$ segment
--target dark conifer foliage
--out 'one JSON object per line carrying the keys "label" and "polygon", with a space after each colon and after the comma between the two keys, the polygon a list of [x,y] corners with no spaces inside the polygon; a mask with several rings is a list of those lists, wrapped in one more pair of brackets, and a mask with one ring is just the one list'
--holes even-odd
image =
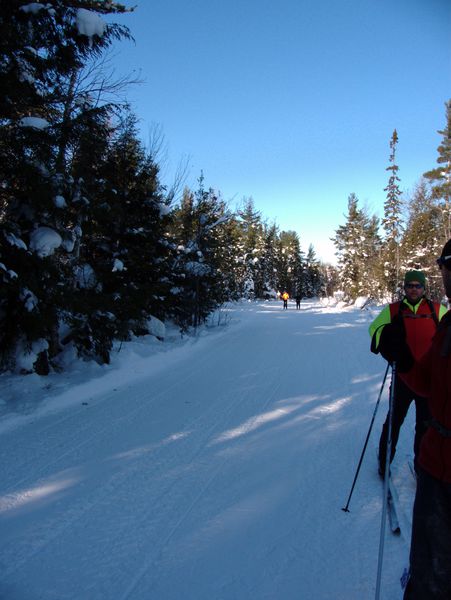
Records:
{"label": "dark conifer foliage", "polygon": [[199,179],[199,186],[195,193],[185,189],[180,208],[175,211],[173,237],[176,247],[172,278],[173,287],[171,291],[176,300],[171,303],[171,314],[184,331],[189,327],[198,327],[216,307],[229,298],[234,286],[229,274],[226,275],[226,264],[230,265],[229,250],[222,244],[233,241],[233,232],[227,225],[231,217],[227,209],[226,204],[214,190],[204,188],[204,178],[202,173]]}
{"label": "dark conifer foliage", "polygon": [[263,296],[267,290],[264,279],[262,259],[264,254],[264,227],[261,214],[255,207],[254,198],[245,198],[242,203],[242,207],[238,209],[237,213],[242,241],[239,258],[243,268],[242,272],[241,291],[243,296],[251,298],[258,298]]}
{"label": "dark conifer foliage", "polygon": [[426,172],[423,176],[431,183],[431,193],[442,213],[443,230],[443,237],[448,240],[451,236],[451,135],[451,99],[445,104],[446,112],[446,123],[444,129],[437,131],[442,137],[441,142],[437,149],[438,154],[437,161],[438,167]]}
{"label": "dark conifer foliage", "polygon": [[280,244],[279,265],[278,269],[279,275],[279,285],[280,289],[288,292],[291,297],[295,296],[298,289],[302,289],[306,287],[303,283],[304,277],[304,267],[303,258],[300,247],[300,242],[299,237],[295,231],[282,231],[280,235]]}
{"label": "dark conifer foliage", "polygon": [[[138,137],[135,116],[126,111],[114,132],[110,131],[109,144],[96,171],[95,195],[90,203],[89,217],[84,226],[84,235],[80,245],[78,265],[78,274],[89,273],[92,282],[87,284],[77,275],[70,320],[76,336],[78,347],[83,349],[83,354],[98,354],[94,348],[104,347],[103,361],[114,339],[128,339],[131,333],[145,333],[150,316],[165,317],[164,303],[168,295],[167,274],[170,253],[164,234],[170,210],[164,199],[164,191],[158,180],[158,167],[146,153]],[[100,343],[95,341],[98,334],[103,335]]]}
{"label": "dark conifer foliage", "polygon": [[326,283],[323,275],[321,271],[321,267],[312,244],[310,244],[305,260],[304,280],[303,285],[301,288],[301,295],[309,298],[325,296],[326,294]]}
{"label": "dark conifer foliage", "polygon": [[[128,35],[126,28],[115,24],[108,25],[90,10],[96,3],[62,1],[56,4],[26,4],[4,0],[0,20],[0,191],[1,220],[0,249],[4,284],[0,293],[0,327],[3,364],[11,364],[18,342],[41,355],[34,368],[45,374],[49,369],[48,361],[60,351],[58,328],[72,284],[73,253],[81,236],[81,224],[87,217],[89,200],[85,194],[85,182],[93,179],[92,174],[76,168],[82,161],[81,154],[87,151],[87,139],[97,140],[105,125],[108,108],[96,105],[86,94],[81,98],[77,91],[78,76],[84,65],[110,45],[113,39]],[[103,3],[102,12],[121,12],[123,6]]]}
{"label": "dark conifer foliage", "polygon": [[262,291],[262,298],[270,298],[274,297],[274,292],[278,290],[279,286],[279,275],[278,268],[280,252],[278,241],[280,233],[276,224],[265,224],[264,229],[264,243],[262,259],[262,279],[264,283]]}
{"label": "dark conifer foliage", "polygon": [[437,299],[441,297],[442,289],[441,277],[436,265],[436,259],[440,254],[443,245],[442,238],[438,234],[442,229],[443,222],[441,212],[427,187],[424,179],[416,186],[409,204],[406,225],[402,243],[402,253],[403,261],[401,266],[403,271],[410,269],[421,269],[426,272],[431,295]]}

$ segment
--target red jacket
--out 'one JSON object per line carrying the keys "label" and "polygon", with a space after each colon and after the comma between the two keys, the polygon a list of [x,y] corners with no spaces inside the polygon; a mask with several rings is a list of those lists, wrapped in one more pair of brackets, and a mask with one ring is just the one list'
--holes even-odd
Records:
{"label": "red jacket", "polygon": [[[436,425],[429,427],[422,439],[419,458],[420,465],[435,478],[446,482],[451,483],[451,436],[451,395],[451,311],[442,318],[430,349],[420,362],[418,371],[419,375],[415,391],[419,394],[427,397],[430,414]],[[443,428],[441,432],[437,429]]]}
{"label": "red jacket", "polygon": [[436,302],[432,303],[435,315],[433,313],[427,301],[423,299],[418,306],[416,313],[412,311],[407,303],[403,302],[397,302],[390,304],[391,322],[398,313],[402,316],[406,334],[406,340],[415,361],[414,365],[410,371],[405,373],[398,373],[398,377],[412,390],[419,386],[417,380],[419,376],[417,364],[430,348],[432,339],[436,332],[440,310],[440,304]]}

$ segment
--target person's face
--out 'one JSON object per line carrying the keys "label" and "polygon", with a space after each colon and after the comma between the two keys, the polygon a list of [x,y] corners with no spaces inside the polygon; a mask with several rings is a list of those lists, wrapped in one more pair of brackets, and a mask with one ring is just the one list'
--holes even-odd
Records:
{"label": "person's face", "polygon": [[414,304],[423,296],[424,292],[424,286],[420,282],[416,281],[411,281],[404,285],[405,294],[409,302]]}

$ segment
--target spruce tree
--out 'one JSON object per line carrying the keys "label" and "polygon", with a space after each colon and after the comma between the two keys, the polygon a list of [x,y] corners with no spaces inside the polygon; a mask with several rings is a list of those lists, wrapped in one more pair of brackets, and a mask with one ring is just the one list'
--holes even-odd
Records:
{"label": "spruce tree", "polygon": [[244,198],[243,205],[237,212],[240,222],[242,234],[242,257],[244,270],[242,286],[243,296],[253,299],[263,296],[265,283],[264,266],[261,261],[265,251],[264,229],[262,222],[261,213],[255,209],[255,205],[252,198]]}
{"label": "spruce tree", "polygon": [[169,251],[164,234],[170,211],[165,201],[163,188],[159,182],[158,167],[146,152],[138,136],[136,118],[131,112],[125,112],[115,132],[111,130],[109,144],[102,163],[98,170],[95,185],[96,193],[90,202],[90,218],[84,225],[84,233],[80,248],[78,266],[79,272],[89,271],[93,285],[84,285],[77,275],[75,289],[72,295],[69,320],[77,347],[84,356],[93,356],[105,362],[109,362],[109,353],[114,339],[128,339],[131,334],[147,333],[147,321],[151,315],[162,319],[165,315],[165,300],[169,292],[166,282],[169,266]]}
{"label": "spruce tree", "polygon": [[324,289],[324,283],[320,267],[320,264],[317,258],[313,245],[310,243],[305,260],[305,296],[309,298],[321,296]]}
{"label": "spruce tree", "polygon": [[369,216],[365,210],[363,213],[365,220],[363,228],[365,232],[361,250],[361,262],[362,266],[361,270],[362,294],[376,300],[385,299],[386,295],[386,288],[384,284],[384,278],[382,274],[383,262],[382,256],[383,244],[379,234],[379,219],[374,215]]}
{"label": "spruce tree", "polygon": [[185,190],[180,208],[175,210],[173,235],[176,245],[176,255],[172,270],[172,282],[177,295],[182,301],[174,305],[173,317],[183,330],[201,325],[212,311],[220,305],[226,298],[221,282],[224,276],[220,266],[225,264],[222,246],[223,238],[220,233],[231,217],[225,203],[213,189],[205,190],[204,185],[204,177],[201,173],[198,189],[194,193]]}
{"label": "spruce tree", "polygon": [[378,220],[374,217],[369,217],[366,211],[358,206],[359,200],[353,192],[348,198],[348,213],[346,217],[346,224],[341,226],[335,231],[336,236],[332,238],[337,250],[339,278],[341,288],[348,300],[355,300],[358,296],[368,295],[375,298],[380,292],[377,285],[376,269],[380,258],[380,242],[378,234]]}
{"label": "spruce tree", "polygon": [[390,164],[386,169],[390,174],[388,184],[384,191],[387,193],[384,205],[384,216],[382,223],[385,233],[383,256],[384,272],[386,289],[392,294],[392,299],[394,299],[399,278],[400,264],[400,244],[402,236],[402,211],[401,192],[399,186],[400,179],[398,176],[399,167],[396,163],[396,152],[398,141],[398,136],[395,128],[390,141],[390,149],[391,151],[389,160]]}
{"label": "spruce tree", "polygon": [[273,224],[264,226],[264,247],[262,259],[263,294],[263,298],[274,298],[280,286],[279,283],[279,275],[277,267],[279,259],[277,245],[277,241],[279,237],[279,231],[277,226],[274,222]]}
{"label": "spruce tree", "polygon": [[[71,254],[78,247],[76,242],[82,231],[79,223],[84,219],[89,201],[83,194],[83,178],[74,179],[71,172],[81,137],[91,125],[103,119],[105,113],[85,97],[81,98],[77,91],[78,74],[90,60],[101,55],[113,40],[128,35],[127,29],[115,24],[107,24],[97,13],[117,13],[126,10],[121,4],[90,1],[63,0],[55,4],[21,4],[11,0],[3,0],[0,21],[0,185],[0,260],[4,267],[2,276],[4,284],[0,292],[0,322],[3,366],[13,366],[16,347],[22,345],[31,352],[40,354],[34,368],[43,375],[49,371],[48,359],[56,355],[60,348],[58,332],[61,315],[66,310],[67,292],[71,283]],[[93,138],[97,132],[96,126],[91,132]]]}
{"label": "spruce tree", "polygon": [[303,257],[301,250],[299,237],[297,233],[293,231],[282,231],[280,234],[280,240],[281,250],[279,262],[279,285],[281,289],[288,292],[291,297],[295,296],[299,289],[303,289],[304,266]]}
{"label": "spruce tree", "polygon": [[402,241],[402,270],[417,269],[422,270],[426,273],[428,282],[430,295],[436,299],[440,299],[443,293],[440,274],[437,272],[436,259],[439,255],[443,244],[442,214],[425,181],[421,180],[417,185],[408,204],[408,216],[406,229]]}
{"label": "spruce tree", "polygon": [[359,275],[360,263],[358,249],[361,242],[361,212],[358,206],[358,199],[355,194],[351,194],[348,198],[348,212],[346,218],[346,224],[339,226],[335,233],[335,237],[332,240],[336,247],[340,277],[340,284],[346,296],[353,299],[359,295]]}
{"label": "spruce tree", "polygon": [[446,124],[444,129],[437,132],[442,136],[442,141],[437,149],[438,155],[437,162],[439,166],[425,173],[424,176],[430,182],[431,186],[432,196],[437,202],[442,214],[443,229],[442,230],[442,240],[446,241],[451,238],[451,207],[450,203],[451,197],[451,99],[445,104],[446,110]]}
{"label": "spruce tree", "polygon": [[239,249],[241,242],[241,234],[239,224],[235,216],[230,213],[224,204],[224,213],[225,219],[221,224],[216,226],[214,231],[216,240],[215,260],[221,280],[218,290],[218,301],[222,303],[232,300],[237,300],[242,297],[241,288],[242,275],[243,271],[240,263],[237,259]]}
{"label": "spruce tree", "polygon": [[334,293],[339,287],[339,274],[337,268],[329,264],[320,263],[320,268],[322,284],[320,295],[327,298],[333,297]]}

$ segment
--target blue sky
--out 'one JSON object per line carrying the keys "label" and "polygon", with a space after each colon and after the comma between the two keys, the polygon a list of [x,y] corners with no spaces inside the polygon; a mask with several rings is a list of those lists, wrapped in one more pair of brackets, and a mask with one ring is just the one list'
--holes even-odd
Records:
{"label": "blue sky", "polygon": [[269,221],[275,220],[281,229],[293,229],[299,233],[303,250],[312,242],[320,258],[333,259],[333,245],[328,240],[345,220],[348,194],[354,192],[371,214],[383,215],[390,139],[395,127],[399,137],[397,160],[402,189],[409,192],[420,179],[423,172],[435,166],[440,138],[436,131],[445,125],[445,102],[451,98],[451,2],[447,0],[233,0],[151,0],[139,2],[134,13],[114,18],[129,27],[136,43],[120,42],[114,61],[120,73],[134,70],[145,82],[127,93],[140,120],[144,142],[156,124],[164,134],[167,155],[162,172],[163,183],[171,185],[177,165],[188,159],[187,185],[195,188],[202,169],[206,186],[218,189],[233,208],[248,196]]}

